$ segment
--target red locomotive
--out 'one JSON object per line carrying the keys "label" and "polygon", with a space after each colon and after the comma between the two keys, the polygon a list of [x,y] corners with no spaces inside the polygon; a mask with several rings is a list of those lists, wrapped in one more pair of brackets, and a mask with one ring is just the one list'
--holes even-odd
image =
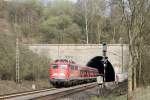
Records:
{"label": "red locomotive", "polygon": [[50,65],[50,71],[49,69],[50,75],[50,82],[55,86],[70,86],[84,83],[96,81],[96,76],[99,74],[97,69],[85,66],[81,66],[77,65],[74,61],[70,61],[63,59],[59,59],[61,60],[56,60],[52,63]]}

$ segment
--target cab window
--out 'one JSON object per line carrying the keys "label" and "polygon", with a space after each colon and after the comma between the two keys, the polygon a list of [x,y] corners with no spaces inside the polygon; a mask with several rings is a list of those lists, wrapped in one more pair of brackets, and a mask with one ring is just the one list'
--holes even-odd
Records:
{"label": "cab window", "polygon": [[72,65],[70,66],[71,70],[74,70],[74,65]]}
{"label": "cab window", "polygon": [[55,64],[53,64],[52,67],[53,69],[57,69],[59,67]]}
{"label": "cab window", "polygon": [[75,66],[75,70],[78,70],[78,66]]}
{"label": "cab window", "polygon": [[59,65],[60,69],[67,69],[67,65],[60,65],[60,67]]}

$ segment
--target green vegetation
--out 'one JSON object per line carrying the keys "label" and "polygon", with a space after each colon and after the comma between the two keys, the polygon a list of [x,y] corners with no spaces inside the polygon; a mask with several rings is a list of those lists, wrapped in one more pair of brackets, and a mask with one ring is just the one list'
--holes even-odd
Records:
{"label": "green vegetation", "polygon": [[[85,2],[81,0],[76,3],[74,3],[68,0],[59,0],[51,1],[45,5],[41,1],[35,0],[26,0],[18,2],[14,0],[13,2],[5,2],[2,0],[1,3],[4,7],[1,7],[3,12],[2,12],[1,16],[9,21],[13,28],[19,33],[20,41],[24,43],[59,43],[63,44],[67,43],[78,43],[76,44],[83,43],[100,43],[104,41],[108,42],[109,43],[117,43],[120,41],[120,37],[124,37],[124,42],[127,43],[126,38],[127,40],[127,36],[123,34],[122,30],[125,30],[121,23],[120,26],[116,23],[121,21],[121,18],[117,17],[116,15],[114,16],[108,16],[105,14],[106,7],[105,9],[106,2],[102,0],[88,0],[88,2]],[[114,17],[114,20],[112,21],[111,17]]]}
{"label": "green vegetation", "polygon": [[14,72],[15,64],[15,40],[14,42],[15,38],[12,37],[5,34],[2,34],[1,32],[0,39],[0,79],[13,79],[14,73],[11,72]]}
{"label": "green vegetation", "polygon": [[[48,66],[50,61],[48,60],[51,60],[43,56],[40,56],[34,53],[27,48],[22,46],[20,46],[20,57],[19,62],[20,60],[20,67],[21,79],[24,80],[34,80],[46,78],[48,77],[48,70],[49,66]],[[0,39],[0,72],[0,79],[3,80],[13,80],[15,79],[15,75],[16,59],[16,51],[15,38],[13,36],[9,36],[6,34],[2,34],[1,32]]]}
{"label": "green vegetation", "polygon": [[[48,73],[48,71],[50,59],[47,58],[43,56],[40,56],[36,54],[31,51],[26,47],[22,45],[23,41],[28,41],[32,38],[29,39],[28,37],[33,36],[35,36],[33,39],[38,41],[35,35],[31,34],[31,32],[34,33],[40,33],[35,30],[38,25],[38,24],[32,21],[34,19],[38,20],[35,17],[35,16],[39,16],[41,8],[40,9],[40,4],[35,2],[35,1],[30,0],[26,2],[21,3],[17,2],[8,2],[1,0],[0,3],[0,49],[0,80],[15,80],[16,74],[16,37],[20,38],[19,39],[19,52],[20,72],[20,77],[21,81],[25,80],[29,80],[33,81],[41,79],[47,79],[49,71]],[[31,12],[28,12],[33,14],[34,18],[29,18],[27,11],[29,6]],[[32,11],[36,11],[34,16],[34,12]],[[34,28],[34,30],[30,30]],[[36,15],[37,14],[39,14],[39,15]],[[28,20],[31,19],[32,19],[32,20]]]}
{"label": "green vegetation", "polygon": [[20,60],[21,76],[22,78],[20,79],[26,80],[30,80],[34,81],[40,79],[47,79],[49,75],[49,65],[50,59],[47,58],[43,56],[40,56],[36,54],[24,47],[23,47],[21,48],[20,49]]}

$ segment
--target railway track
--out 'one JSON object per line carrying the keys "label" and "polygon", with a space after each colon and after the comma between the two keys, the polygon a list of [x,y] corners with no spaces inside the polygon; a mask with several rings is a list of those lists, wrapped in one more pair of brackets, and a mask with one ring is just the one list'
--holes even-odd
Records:
{"label": "railway track", "polygon": [[0,96],[0,100],[53,100],[61,97],[64,96],[72,94],[76,92],[82,91],[96,86],[98,85],[94,82],[95,83],[90,83],[76,86],[65,88],[60,88],[58,89],[54,88],[50,89],[46,89],[34,91],[27,92],[7,95]]}
{"label": "railway track", "polygon": [[54,90],[57,88],[49,88],[51,89],[44,88],[46,89],[42,89],[30,91],[21,92],[9,94],[4,95],[0,95],[0,100],[5,100],[11,98],[20,97],[18,96],[22,96],[25,95],[23,96],[27,95],[34,94],[38,93],[43,92]]}

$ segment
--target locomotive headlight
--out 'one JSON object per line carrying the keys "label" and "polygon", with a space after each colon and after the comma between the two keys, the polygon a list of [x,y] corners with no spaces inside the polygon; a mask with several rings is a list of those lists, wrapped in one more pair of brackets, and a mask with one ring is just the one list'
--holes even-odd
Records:
{"label": "locomotive headlight", "polygon": [[53,74],[54,76],[58,74],[56,73]]}
{"label": "locomotive headlight", "polygon": [[61,76],[65,76],[65,74],[63,73],[58,74]]}
{"label": "locomotive headlight", "polygon": [[55,73],[51,76],[57,76],[59,74]]}

